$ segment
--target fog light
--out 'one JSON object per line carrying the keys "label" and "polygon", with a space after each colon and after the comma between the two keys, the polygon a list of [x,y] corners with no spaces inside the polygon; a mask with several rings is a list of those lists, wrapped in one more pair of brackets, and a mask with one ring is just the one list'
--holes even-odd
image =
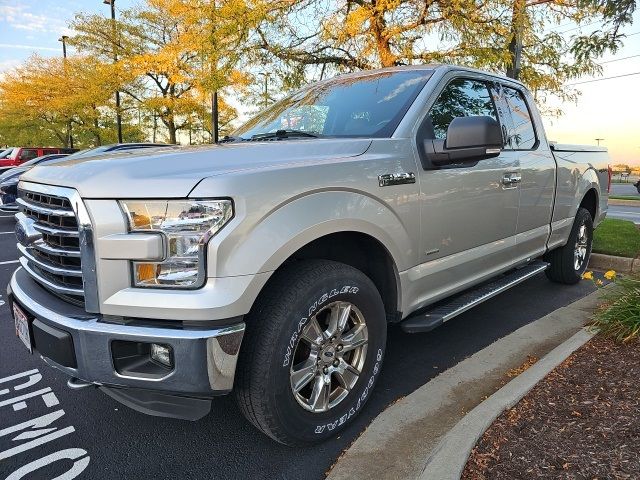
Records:
{"label": "fog light", "polygon": [[157,344],[153,343],[151,346],[151,351],[150,353],[152,360],[156,361],[167,367],[172,368],[173,366],[172,352],[172,348],[167,345]]}

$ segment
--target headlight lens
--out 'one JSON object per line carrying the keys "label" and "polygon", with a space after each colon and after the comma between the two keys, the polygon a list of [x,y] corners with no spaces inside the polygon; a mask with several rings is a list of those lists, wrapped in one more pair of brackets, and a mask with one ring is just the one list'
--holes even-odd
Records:
{"label": "headlight lens", "polygon": [[233,216],[232,200],[222,199],[220,200],[125,200],[120,202],[122,207],[128,218],[130,231],[159,231],[166,237],[166,258],[161,262],[133,262],[133,274],[135,287],[169,287],[196,288],[202,285],[205,277],[204,266],[205,245]]}

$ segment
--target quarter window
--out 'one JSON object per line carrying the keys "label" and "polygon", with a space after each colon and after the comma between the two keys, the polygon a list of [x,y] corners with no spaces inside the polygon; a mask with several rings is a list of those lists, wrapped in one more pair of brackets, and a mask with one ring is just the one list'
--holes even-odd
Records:
{"label": "quarter window", "polygon": [[522,93],[518,90],[508,87],[503,86],[502,90],[508,111],[506,117],[506,126],[507,134],[506,142],[507,148],[518,150],[528,150],[534,148],[536,144],[536,135],[529,110],[525,99]]}
{"label": "quarter window", "polygon": [[459,78],[450,82],[441,93],[429,112],[429,116],[434,130],[434,139],[445,139],[449,125],[453,119],[457,117],[480,116],[488,116],[497,120],[496,110],[486,84],[481,81]]}

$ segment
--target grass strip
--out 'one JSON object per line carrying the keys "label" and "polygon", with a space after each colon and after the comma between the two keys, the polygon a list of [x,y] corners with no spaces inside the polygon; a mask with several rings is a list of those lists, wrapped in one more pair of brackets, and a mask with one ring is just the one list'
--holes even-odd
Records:
{"label": "grass strip", "polygon": [[640,254],[640,231],[633,222],[619,219],[605,219],[594,232],[593,251],[597,253],[634,258]]}

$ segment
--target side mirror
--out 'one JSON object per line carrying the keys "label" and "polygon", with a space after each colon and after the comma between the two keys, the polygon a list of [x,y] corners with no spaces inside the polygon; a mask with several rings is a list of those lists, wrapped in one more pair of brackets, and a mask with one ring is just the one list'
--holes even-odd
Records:
{"label": "side mirror", "polygon": [[[503,138],[501,128],[496,120],[487,116],[473,116],[469,117],[455,117],[448,127],[446,140],[425,140],[425,149],[428,159],[433,165],[438,166],[468,162],[475,162],[496,157],[501,153],[503,146]],[[431,142],[431,147],[427,144]]]}

